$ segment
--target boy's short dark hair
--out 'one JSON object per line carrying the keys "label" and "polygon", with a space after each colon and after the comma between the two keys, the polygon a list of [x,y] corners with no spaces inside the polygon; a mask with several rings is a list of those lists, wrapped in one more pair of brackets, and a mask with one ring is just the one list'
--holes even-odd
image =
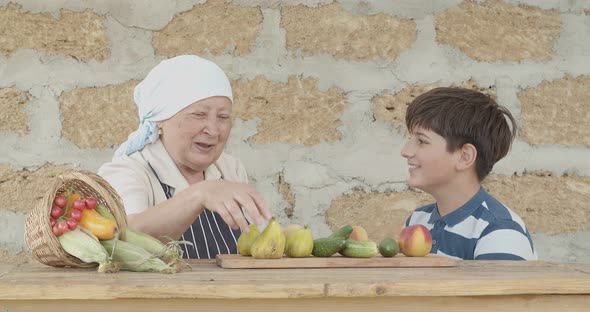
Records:
{"label": "boy's short dark hair", "polygon": [[406,113],[406,125],[410,134],[417,126],[435,132],[446,139],[448,152],[454,152],[465,144],[469,143],[474,145],[477,151],[476,164],[476,171],[480,182],[489,174],[495,163],[507,155],[515,136],[517,128],[516,122],[509,110],[498,104],[489,96],[477,91],[463,88],[443,87],[433,89],[416,97],[408,107]]}

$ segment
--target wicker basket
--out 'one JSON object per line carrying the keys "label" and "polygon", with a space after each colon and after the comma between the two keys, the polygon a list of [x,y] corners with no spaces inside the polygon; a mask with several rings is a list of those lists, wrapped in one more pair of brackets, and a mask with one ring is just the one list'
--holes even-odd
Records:
{"label": "wicker basket", "polygon": [[50,212],[56,195],[64,193],[70,189],[74,189],[84,197],[93,196],[100,203],[104,204],[110,209],[114,216],[119,229],[124,233],[123,229],[127,226],[126,216],[122,202],[115,190],[103,179],[99,176],[91,172],[85,171],[72,171],[61,174],[57,177],[52,185],[50,185],[45,195],[38,203],[27,217],[25,224],[25,242],[35,259],[44,264],[57,267],[89,267],[96,266],[96,263],[85,263],[78,259],[66,253],[62,248],[58,240],[52,231],[50,223]]}

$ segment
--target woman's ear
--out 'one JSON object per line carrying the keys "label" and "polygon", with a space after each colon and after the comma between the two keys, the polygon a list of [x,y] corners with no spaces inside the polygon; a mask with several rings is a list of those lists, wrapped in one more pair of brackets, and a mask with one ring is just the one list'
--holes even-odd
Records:
{"label": "woman's ear", "polygon": [[162,135],[163,134],[162,125],[162,121],[156,121],[156,123],[159,135]]}
{"label": "woman's ear", "polygon": [[472,167],[475,166],[475,163],[477,155],[477,150],[473,144],[467,143],[466,143],[459,150],[460,156],[457,163],[457,169],[461,171]]}

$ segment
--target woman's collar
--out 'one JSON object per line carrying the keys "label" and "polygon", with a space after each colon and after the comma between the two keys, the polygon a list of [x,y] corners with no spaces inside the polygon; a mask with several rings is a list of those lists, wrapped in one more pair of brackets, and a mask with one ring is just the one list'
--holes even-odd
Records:
{"label": "woman's collar", "polygon": [[[152,167],[161,183],[164,183],[175,189],[175,192],[180,192],[189,186],[189,185],[186,179],[182,174],[167,151],[161,140],[158,140],[152,144],[147,144],[141,152]],[[205,170],[205,180],[215,180],[224,179],[219,169],[217,167],[215,162]]]}

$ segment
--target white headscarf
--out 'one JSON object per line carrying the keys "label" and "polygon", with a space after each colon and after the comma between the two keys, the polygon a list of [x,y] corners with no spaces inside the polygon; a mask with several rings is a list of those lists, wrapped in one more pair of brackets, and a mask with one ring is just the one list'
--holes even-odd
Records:
{"label": "white headscarf", "polygon": [[151,70],[145,79],[134,88],[134,100],[138,108],[140,123],[138,129],[129,135],[128,139],[115,152],[114,158],[131,154],[142,149],[146,145],[156,142],[159,137],[156,121],[166,120],[188,106],[200,100],[215,96],[225,96],[233,102],[231,86],[227,77],[221,69],[215,63],[193,55],[182,55],[163,61]]}

